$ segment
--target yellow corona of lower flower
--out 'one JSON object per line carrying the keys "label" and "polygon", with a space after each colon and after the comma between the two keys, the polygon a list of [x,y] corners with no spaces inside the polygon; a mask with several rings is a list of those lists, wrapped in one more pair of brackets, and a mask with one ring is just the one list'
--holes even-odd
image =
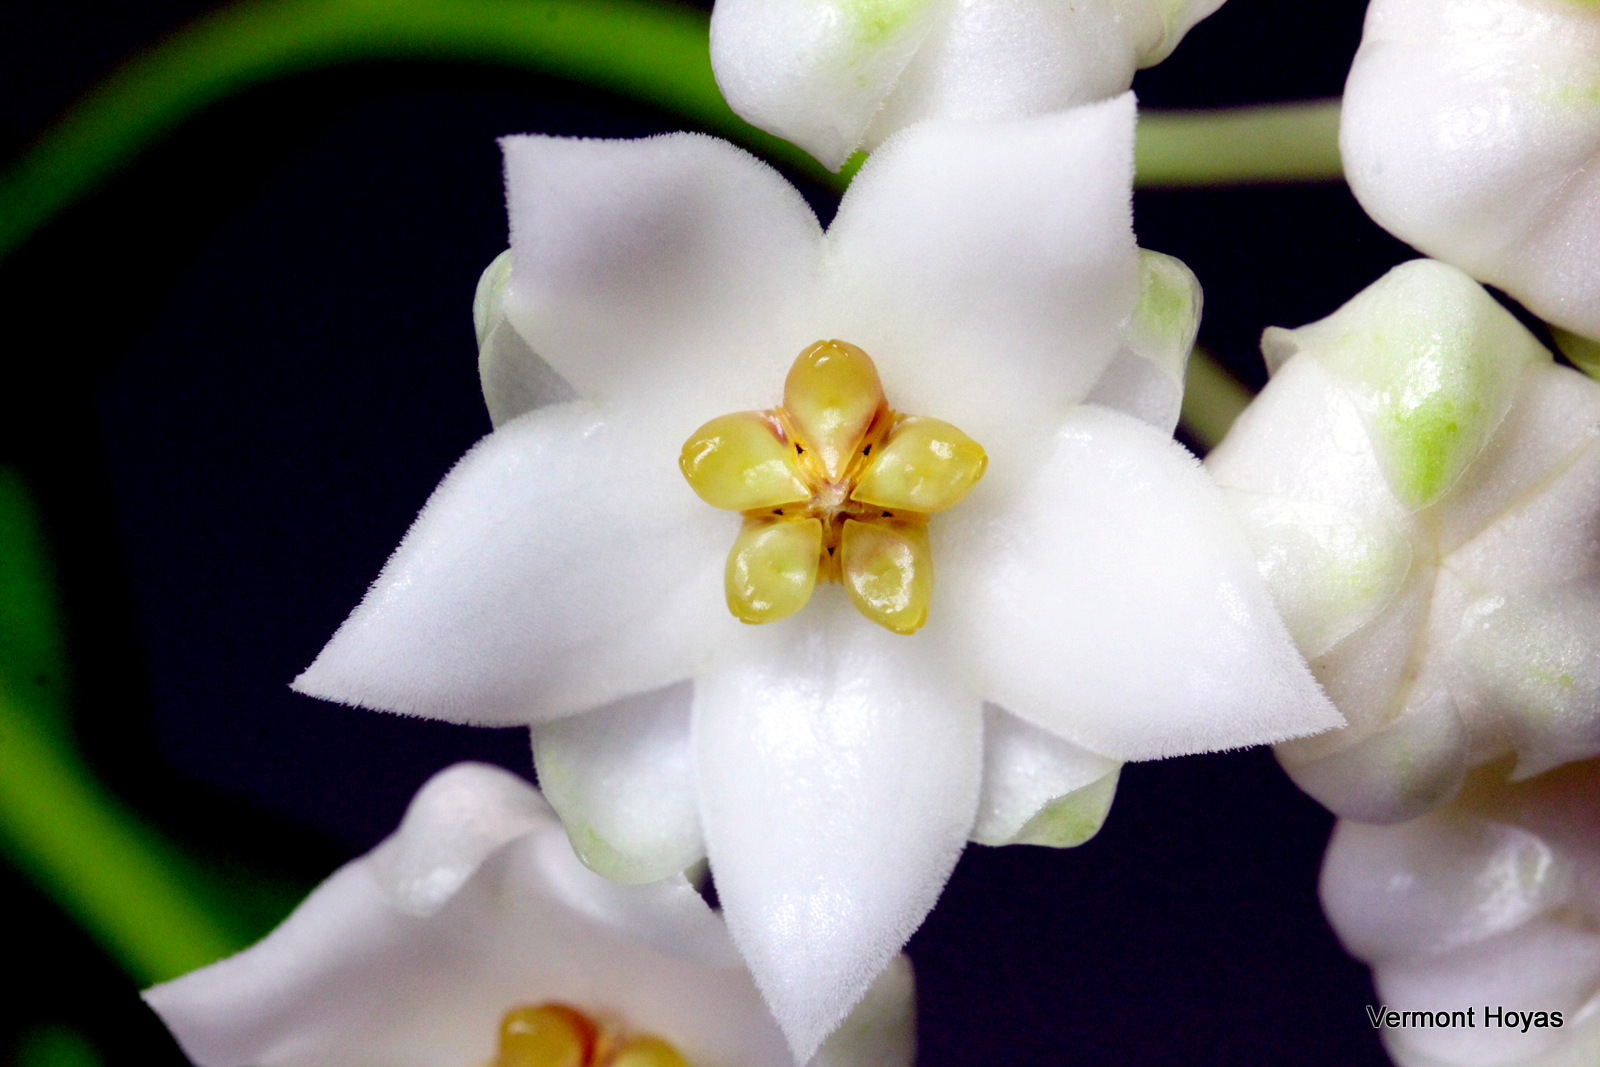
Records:
{"label": "yellow corona of lower flower", "polygon": [[550,1003],[516,1008],[506,1014],[501,1023],[499,1051],[492,1067],[688,1067],[687,1061],[670,1043],[650,1035],[622,1036],[576,1009],[563,1004]]}
{"label": "yellow corona of lower flower", "polygon": [[692,489],[711,506],[743,512],[745,520],[728,558],[724,584],[730,611],[745,623],[766,623],[792,615],[808,602],[817,581],[843,581],[854,605],[869,619],[896,633],[912,634],[926,622],[932,591],[932,563],[926,527],[928,515],[956,505],[982,477],[988,459],[982,447],[956,427],[931,417],[897,415],[888,406],[876,366],[865,351],[841,340],[818,341],[800,354],[789,371],[779,408],[722,415],[699,428],[684,444],[679,464]]}

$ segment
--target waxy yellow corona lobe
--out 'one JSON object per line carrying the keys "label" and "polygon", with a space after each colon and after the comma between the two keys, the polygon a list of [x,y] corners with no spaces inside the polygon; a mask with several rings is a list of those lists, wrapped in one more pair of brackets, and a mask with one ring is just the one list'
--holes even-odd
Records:
{"label": "waxy yellow corona lobe", "polygon": [[639,1035],[624,1038],[578,1010],[563,1004],[549,1003],[515,1008],[504,1016],[500,1029],[499,1052],[491,1067],[688,1067],[687,1061],[672,1045],[655,1036]]}
{"label": "waxy yellow corona lobe", "polygon": [[867,618],[897,633],[911,634],[925,623],[932,592],[932,562],[926,527],[928,515],[956,505],[982,477],[987,461],[983,448],[956,427],[934,418],[896,415],[889,407],[874,363],[862,349],[837,339],[814,343],[797,357],[785,381],[782,405],[769,411],[726,414],[703,425],[684,444],[679,465],[695,493],[714,507],[743,512],[745,519],[728,559],[724,583],[730,610],[745,623],[771,622],[795,613],[808,602],[817,581],[843,581],[854,604]]}

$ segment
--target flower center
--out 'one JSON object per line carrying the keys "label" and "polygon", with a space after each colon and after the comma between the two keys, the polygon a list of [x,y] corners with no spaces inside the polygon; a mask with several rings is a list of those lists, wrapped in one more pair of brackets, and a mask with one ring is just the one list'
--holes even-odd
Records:
{"label": "flower center", "polygon": [[746,518],[727,561],[725,587],[729,609],[742,621],[754,624],[782,619],[805,606],[818,580],[843,582],[854,604],[867,618],[897,633],[912,634],[926,621],[934,577],[926,527],[928,515],[956,505],[982,476],[987,460],[983,448],[956,427],[936,419],[895,414],[888,406],[875,364],[863,350],[843,341],[818,341],[800,354],[787,375],[781,405],[771,410],[733,413],[707,422],[684,444],[679,465],[694,492],[714,507],[742,512]]}
{"label": "flower center", "polygon": [[550,1003],[514,1008],[503,1017],[500,1029],[499,1051],[491,1067],[688,1067],[687,1062],[675,1048],[660,1038],[649,1035],[622,1036],[616,1027],[604,1025],[568,1005]]}

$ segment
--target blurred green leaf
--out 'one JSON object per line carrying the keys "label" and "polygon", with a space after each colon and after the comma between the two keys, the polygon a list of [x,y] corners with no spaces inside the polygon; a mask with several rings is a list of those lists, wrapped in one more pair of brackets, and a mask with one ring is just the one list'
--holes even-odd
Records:
{"label": "blurred green leaf", "polygon": [[95,1047],[87,1038],[76,1030],[62,1025],[47,1024],[33,1027],[25,1033],[16,1048],[13,1061],[15,1067],[101,1067],[104,1061]]}

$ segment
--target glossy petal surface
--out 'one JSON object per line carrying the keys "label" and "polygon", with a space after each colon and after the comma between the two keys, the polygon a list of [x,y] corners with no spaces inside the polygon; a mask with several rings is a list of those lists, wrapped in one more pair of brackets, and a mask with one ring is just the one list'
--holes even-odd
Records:
{"label": "glossy petal surface", "polygon": [[535,766],[543,792],[560,816],[576,853],[588,867],[616,881],[629,884],[655,881],[681,873],[704,856],[689,725],[692,684],[687,682],[634,696],[586,713],[536,725],[531,729]]}
{"label": "glossy petal surface", "polygon": [[837,588],[822,590],[808,612],[814,621],[826,612],[826,626],[808,625],[799,617],[756,629],[696,683],[694,732],[708,850],[729,927],[800,1059],[807,1057],[857,1000],[931,908],[966,840],[977,802],[981,744],[980,701],[937,665],[930,634],[900,638],[858,616]]}
{"label": "glossy petal surface", "polygon": [[[1504,765],[1473,772],[1458,798],[1440,810],[1397,826],[1376,827],[1340,822],[1324,862],[1320,892],[1330,921],[1350,951],[1372,964],[1379,997],[1394,1011],[1463,1012],[1458,1025],[1385,1028],[1384,1043],[1401,1067],[1573,1067],[1593,1061],[1597,1036],[1592,1019],[1600,1000],[1600,937],[1595,933],[1600,897],[1600,767],[1591,761],[1569,765],[1525,782],[1507,782]],[[1500,1022],[1484,1018],[1490,1008],[1503,1013]]]}
{"label": "glossy petal surface", "polygon": [[1074,847],[1096,834],[1110,806],[1121,764],[1074,745],[995,706],[985,706],[983,782],[972,840],[985,845],[1028,844]]}
{"label": "glossy petal surface", "polygon": [[1200,322],[1203,297],[1198,279],[1181,260],[1140,248],[1140,301],[1124,328],[1122,346],[1086,400],[1130,414],[1169,434],[1176,428],[1181,410],[1188,359],[1193,349]]}

